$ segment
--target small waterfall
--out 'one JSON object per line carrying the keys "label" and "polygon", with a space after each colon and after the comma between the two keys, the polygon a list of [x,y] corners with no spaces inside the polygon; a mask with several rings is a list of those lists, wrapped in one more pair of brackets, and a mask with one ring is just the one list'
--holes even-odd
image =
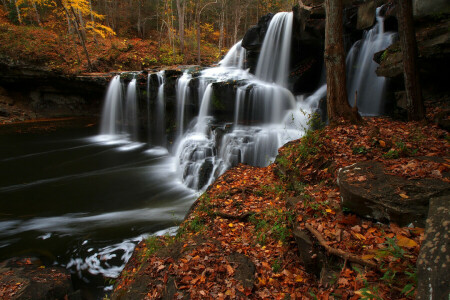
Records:
{"label": "small waterfall", "polygon": [[272,83],[272,82],[284,87],[287,87],[288,83],[290,57],[293,21],[293,13],[282,12],[276,14],[271,21],[263,43],[256,70],[256,76],[264,81]]}
{"label": "small waterfall", "polygon": [[240,41],[234,45],[225,56],[222,61],[219,62],[219,65],[225,67],[232,67],[240,69],[244,69],[244,65],[246,54],[246,49],[241,46],[242,41]]}
{"label": "small waterfall", "polygon": [[207,134],[207,130],[208,120],[211,118],[208,118],[208,113],[211,100],[212,96],[212,89],[211,84],[212,83],[208,84],[203,95],[197,122],[196,127],[196,132],[201,133],[206,135]]}
{"label": "small waterfall", "polygon": [[115,75],[111,81],[108,87],[102,112],[100,134],[108,136],[116,136],[122,133],[123,115],[123,96],[122,85],[120,79],[120,75]]}
{"label": "small waterfall", "polygon": [[155,132],[156,134],[156,142],[161,146],[166,147],[166,141],[165,110],[165,99],[164,95],[165,79],[164,72],[162,71],[157,73],[159,87],[157,97],[156,118],[155,116],[156,124]]}
{"label": "small waterfall", "polygon": [[192,76],[186,72],[177,80],[177,125],[178,127],[177,132],[177,136],[179,139],[184,132],[185,113],[186,101],[190,95],[189,84],[192,78]]}
{"label": "small waterfall", "polygon": [[389,32],[384,32],[383,17],[379,15],[381,7],[378,7],[376,13],[377,24],[370,30],[364,33],[363,39],[355,43],[350,50],[347,56],[346,60],[348,84],[347,87],[348,91],[349,103],[354,107],[355,93],[357,90],[357,105],[360,112],[364,115],[378,115],[383,113],[383,106],[382,102],[386,81],[385,77],[377,77],[375,72],[378,65],[373,61],[373,57],[376,52],[386,49],[393,41],[396,34]]}
{"label": "small waterfall", "polygon": [[138,115],[137,96],[136,83],[136,79],[132,79],[128,85],[127,90],[126,98],[125,113],[125,127],[126,131],[129,135],[131,140],[136,141],[138,137]]}
{"label": "small waterfall", "polygon": [[150,84],[151,74],[149,73],[147,77],[146,99],[147,103],[147,141],[149,145],[150,145],[152,141],[151,138],[151,127],[152,129],[151,123],[152,119],[151,118],[150,95]]}

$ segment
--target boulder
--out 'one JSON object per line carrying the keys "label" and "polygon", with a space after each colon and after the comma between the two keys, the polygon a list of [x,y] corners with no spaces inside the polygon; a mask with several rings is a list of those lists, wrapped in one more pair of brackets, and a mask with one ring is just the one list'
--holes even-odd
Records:
{"label": "boulder", "polygon": [[0,294],[0,299],[80,299],[79,294],[73,292],[70,274],[66,269],[54,266],[47,267],[42,265],[38,259],[32,258],[13,258],[0,263]]}
{"label": "boulder", "polygon": [[383,165],[379,162],[373,161],[367,161],[354,164],[339,170],[337,179],[341,194],[342,204],[343,207],[362,217],[376,220],[382,222],[393,222],[401,226],[405,226],[411,223],[421,226],[425,225],[425,220],[428,213],[428,203],[430,198],[445,195],[450,195],[450,184],[441,180],[437,179],[426,178],[417,180],[409,180],[402,177],[385,174]]}
{"label": "boulder", "polygon": [[447,0],[413,0],[413,13],[415,17],[431,16],[438,15],[444,15],[442,14],[450,13],[450,2]]}
{"label": "boulder", "polygon": [[357,17],[357,23],[356,28],[359,30],[363,30],[373,26],[375,20],[375,16],[376,8],[375,1],[370,1],[360,5],[358,8]]}
{"label": "boulder", "polygon": [[450,227],[450,195],[430,199],[429,211],[428,218],[426,222],[425,237],[417,261],[418,282],[417,289],[417,295],[416,299],[420,300],[431,299],[449,299],[450,295],[450,278],[448,275],[450,271],[450,261],[449,257],[450,241],[449,237]]}

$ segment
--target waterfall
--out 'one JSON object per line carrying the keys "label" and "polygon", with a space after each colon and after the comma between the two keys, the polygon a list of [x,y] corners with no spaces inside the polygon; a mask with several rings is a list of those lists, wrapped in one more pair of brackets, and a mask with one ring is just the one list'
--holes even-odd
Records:
{"label": "waterfall", "polygon": [[234,45],[225,56],[222,61],[219,62],[219,65],[225,67],[234,67],[240,69],[244,69],[244,66],[246,54],[246,49],[241,46],[242,41],[240,41]]}
{"label": "waterfall", "polygon": [[108,87],[102,112],[101,125],[100,130],[100,134],[103,135],[113,137],[118,135],[122,133],[123,113],[123,97],[122,86],[119,75],[115,75],[111,81]]}
{"label": "waterfall", "polygon": [[196,132],[200,133],[207,134],[207,130],[208,114],[210,104],[212,95],[212,89],[211,84],[212,83],[208,84],[203,95],[199,113],[197,122],[196,127]]}
{"label": "waterfall", "polygon": [[192,76],[185,71],[182,76],[178,79],[177,84],[177,124],[178,128],[177,132],[177,136],[179,139],[184,132],[185,113],[186,99],[188,99],[190,94],[189,86]]}
{"label": "waterfall", "polygon": [[363,38],[352,46],[347,56],[346,60],[348,84],[347,84],[349,103],[354,107],[355,93],[357,90],[357,105],[360,112],[364,115],[378,115],[383,113],[383,105],[382,101],[384,93],[386,80],[385,77],[377,77],[376,73],[377,63],[373,61],[373,57],[376,52],[386,49],[393,41],[396,34],[391,32],[384,32],[383,18],[380,14],[380,6],[376,11],[376,15],[377,23],[372,29],[364,33]]}
{"label": "waterfall", "polygon": [[149,73],[147,77],[146,99],[147,101],[147,140],[148,144],[151,144],[151,131],[152,133],[151,127],[152,129],[151,124],[152,119],[151,116],[151,110],[150,105],[151,107],[150,100],[150,84],[151,74]]}
{"label": "waterfall", "polygon": [[262,80],[268,82],[272,82],[284,87],[287,87],[288,83],[291,43],[293,22],[293,13],[280,12],[276,14],[270,22],[261,50],[256,69],[256,76]]}
{"label": "waterfall", "polygon": [[136,141],[138,136],[138,117],[137,96],[136,83],[136,79],[132,79],[128,85],[127,90],[126,98],[125,113],[125,129],[131,140]]}
{"label": "waterfall", "polygon": [[162,71],[157,73],[159,87],[158,88],[156,114],[155,120],[156,120],[155,132],[156,134],[156,142],[161,146],[166,147],[166,134],[165,129],[166,131],[165,118],[165,99],[164,95],[165,79],[164,72]]}
{"label": "waterfall", "polygon": [[[158,93],[155,100],[154,119],[152,123],[153,141],[156,145],[165,147],[172,143],[171,154],[174,158],[174,167],[177,171],[180,179],[187,187],[198,190],[202,190],[228,169],[240,163],[245,163],[257,166],[266,166],[275,159],[280,146],[289,141],[300,138],[307,128],[309,118],[318,108],[319,101],[327,95],[325,83],[314,93],[308,96],[299,95],[294,96],[288,88],[288,81],[293,17],[293,13],[279,13],[272,18],[266,34],[258,61],[255,76],[244,69],[246,53],[240,42],[233,46],[218,66],[193,72],[185,71],[177,80],[174,92],[176,99],[171,99],[173,81],[168,79],[163,71],[156,73],[158,84]],[[358,106],[364,114],[377,113],[380,105],[376,103],[381,96],[384,79],[375,77],[375,63],[371,61],[374,52],[381,50],[391,42],[392,34],[384,33],[382,18],[377,14],[378,24],[365,34],[363,39],[353,46],[347,58],[350,101],[354,90],[358,90]],[[121,134],[122,109],[122,89],[118,75],[112,81],[108,89],[102,122],[102,131],[106,134]],[[128,85],[125,109],[126,125],[137,119],[136,80],[132,80]],[[166,100],[168,112],[173,113],[175,129],[175,140],[168,140],[166,130]],[[127,129],[135,138],[137,125]],[[149,110],[151,101],[148,95],[147,100]],[[151,88],[147,85],[148,94]]]}

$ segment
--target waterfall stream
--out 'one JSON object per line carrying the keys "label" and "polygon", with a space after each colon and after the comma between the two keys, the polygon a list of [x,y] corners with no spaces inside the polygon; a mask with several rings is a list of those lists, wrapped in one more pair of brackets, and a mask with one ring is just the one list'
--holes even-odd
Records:
{"label": "waterfall stream", "polygon": [[[156,73],[158,84],[153,125],[153,146],[167,147],[168,151],[174,156],[175,168],[180,179],[187,187],[197,190],[202,190],[223,172],[239,163],[245,163],[257,166],[266,166],[275,159],[279,147],[291,140],[299,138],[304,134],[309,116],[317,110],[319,101],[326,96],[326,85],[322,84],[317,91],[308,97],[301,95],[294,96],[289,89],[290,56],[293,25],[293,13],[283,13],[275,14],[270,23],[262,45],[255,74],[251,74],[246,68],[246,51],[242,46],[240,41],[231,48],[218,66],[197,71],[187,70],[178,78],[175,86],[174,135],[169,139],[169,130],[165,125],[173,118],[167,114],[166,75],[163,71]],[[393,33],[385,33],[383,29],[383,19],[377,9],[377,26],[365,33],[362,40],[354,44],[347,57],[347,71],[349,88],[349,102],[354,101],[354,91],[358,91],[358,106],[363,114],[381,114],[381,102],[384,86],[384,79],[376,77],[375,71],[376,65],[372,59],[374,53],[387,47],[393,38]],[[122,112],[120,111],[121,91],[120,79],[117,75],[112,81],[107,94],[102,123],[102,134],[117,134]],[[134,114],[132,91],[135,91],[136,79],[128,84],[125,110],[126,120],[129,124],[130,114]],[[135,137],[134,126],[128,126],[126,130],[129,137]],[[151,100],[147,100],[148,112]],[[232,96],[223,96],[230,92]],[[147,85],[148,94],[150,89]]]}
{"label": "waterfall stream", "polygon": [[380,14],[380,8],[376,9],[376,18],[377,22],[375,26],[364,34],[363,38],[352,46],[346,58],[347,74],[347,86],[349,102],[354,107],[355,97],[355,92],[357,92],[357,105],[360,112],[364,115],[378,115],[383,113],[383,97],[385,89],[386,77],[378,77],[375,72],[378,65],[373,59],[375,53],[385,49],[392,43],[397,33],[389,32],[384,32],[384,19]]}

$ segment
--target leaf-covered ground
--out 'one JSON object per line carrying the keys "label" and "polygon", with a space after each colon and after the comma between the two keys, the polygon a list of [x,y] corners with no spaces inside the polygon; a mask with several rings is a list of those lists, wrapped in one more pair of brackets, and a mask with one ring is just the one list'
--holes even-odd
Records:
{"label": "leaf-covered ground", "polygon": [[[89,70],[86,57],[79,41],[75,34],[68,35],[66,28],[60,28],[61,24],[57,22],[50,22],[43,28],[35,26],[15,25],[10,22],[1,6],[0,8],[0,61],[22,65],[29,67],[31,65],[46,70],[67,74],[76,74],[95,71],[99,72],[139,70],[181,64],[197,64],[197,53],[195,48],[187,48],[184,56],[174,53],[169,43],[165,40],[132,38],[130,39],[112,36],[95,40],[92,36],[88,36],[86,45],[94,70]],[[218,48],[212,44],[205,42],[201,45],[202,64],[209,65],[218,60]],[[160,36],[156,32],[152,36]]]}
{"label": "leaf-covered ground", "polygon": [[[412,179],[430,177],[449,182],[444,175],[450,169],[449,150],[449,135],[435,126],[421,123],[404,123],[381,118],[370,118],[360,126],[344,124],[308,132],[304,138],[281,147],[276,163],[264,168],[239,165],[224,174],[198,199],[182,224],[176,237],[150,238],[139,245],[115,286],[113,297],[158,299],[162,297],[181,298],[188,296],[193,299],[233,299],[237,298],[260,299],[413,299],[416,280],[415,265],[424,233],[422,228],[382,224],[362,219],[341,209],[339,190],[336,184],[336,173],[339,168],[362,160],[378,160],[385,164],[390,173]],[[297,245],[293,237],[293,228],[306,229],[318,236],[331,248],[360,259],[361,265],[327,253],[334,266],[317,277],[307,273],[299,257]],[[444,156],[444,163],[416,161],[419,156]],[[301,199],[294,205],[288,203],[291,198]]]}

